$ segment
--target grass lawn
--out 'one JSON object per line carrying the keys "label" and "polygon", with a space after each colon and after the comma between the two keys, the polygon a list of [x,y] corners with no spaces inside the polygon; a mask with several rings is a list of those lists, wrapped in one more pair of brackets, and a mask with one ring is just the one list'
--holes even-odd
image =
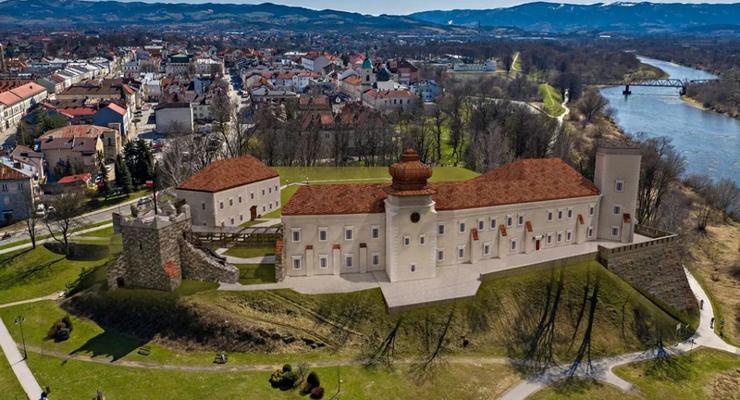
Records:
{"label": "grass lawn", "polygon": [[120,195],[112,196],[106,199],[94,198],[89,199],[86,205],[86,208],[88,212],[117,205],[125,202],[131,200],[135,199],[151,194],[151,189],[145,189],[143,190],[136,191],[126,195],[124,194]]}
{"label": "grass lawn", "polygon": [[617,387],[599,381],[591,380],[577,380],[568,382],[562,381],[555,385],[544,389],[527,398],[530,400],[558,400],[562,399],[577,400],[589,400],[593,399],[606,400],[624,400],[639,399],[640,397],[633,394],[626,393]]}
{"label": "grass lawn", "polygon": [[544,83],[539,85],[539,92],[543,99],[545,109],[548,114],[556,117],[561,115],[565,111],[561,105],[562,101],[562,97],[558,90],[548,84]]}
{"label": "grass lawn", "polygon": [[656,367],[654,362],[649,361],[622,366],[615,369],[616,374],[632,383],[649,399],[680,399],[684,400],[701,399],[736,399],[740,390],[740,356],[715,350],[705,349],[700,349],[687,354],[674,357],[670,363],[660,367]]}
{"label": "grass lawn", "polygon": [[274,255],[275,247],[240,247],[236,246],[231,248],[224,253],[226,255],[235,257],[244,258],[260,257],[268,255]]}
{"label": "grass lawn", "polygon": [[113,227],[111,226],[106,228],[87,233],[84,234],[84,236],[89,237],[95,237],[106,238],[106,239],[110,238],[113,234]]}
{"label": "grass lawn", "polygon": [[[50,387],[55,398],[65,399],[93,397],[97,389],[102,390],[108,399],[194,399],[211,398],[288,399],[308,399],[296,390],[283,391],[272,388],[268,382],[270,372],[192,372],[142,369],[102,364],[94,364],[73,360],[64,360],[30,353],[29,364],[41,385]],[[391,371],[385,368],[367,369],[361,366],[351,366],[336,368],[317,368],[312,370],[318,373],[322,385],[325,389],[325,399],[331,398],[337,391],[338,382],[341,378],[340,398],[357,400],[390,398],[405,399],[439,398],[440,389],[450,399],[487,399],[494,398],[519,379],[510,368],[502,365],[449,365],[441,367],[433,377],[420,384],[411,378],[405,365]]]}
{"label": "grass lawn", "polygon": [[254,220],[248,221],[240,225],[240,227],[248,227],[261,223],[266,222],[266,220],[264,219],[256,219]]}
{"label": "grass lawn", "polygon": [[26,249],[7,254],[0,255],[0,304],[49,295],[54,292],[64,290],[67,283],[75,281],[83,269],[90,269],[104,264],[109,260],[105,259],[92,261],[71,261],[61,255],[51,252],[42,245],[38,245],[36,249]]}
{"label": "grass lawn", "polygon": [[[10,242],[2,245],[0,245],[0,250],[6,249],[29,243],[31,243],[31,239],[25,239],[23,240]],[[84,230],[111,223],[111,221],[107,220],[83,226],[76,229],[72,230],[73,233],[79,231]],[[50,238],[49,234],[37,234],[37,242],[46,239]],[[47,232],[45,227],[43,226],[43,222],[39,222],[38,227],[44,231]],[[90,232],[90,234],[85,234],[86,236],[90,236],[97,231],[93,232]]]}
{"label": "grass lawn", "polygon": [[0,387],[2,390],[2,396],[4,399],[15,400],[25,400],[27,399],[26,395],[12,370],[9,365],[2,350],[0,348]]}
{"label": "grass lawn", "polygon": [[244,284],[251,284],[272,283],[276,282],[275,277],[275,264],[237,264],[236,266],[240,271],[239,283]]}

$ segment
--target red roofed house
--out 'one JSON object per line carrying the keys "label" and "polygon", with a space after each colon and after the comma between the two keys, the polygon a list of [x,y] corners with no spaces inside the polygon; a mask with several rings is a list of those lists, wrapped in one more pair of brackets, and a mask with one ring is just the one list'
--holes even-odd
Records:
{"label": "red roofed house", "polygon": [[369,89],[362,93],[361,98],[364,104],[381,112],[388,113],[400,110],[412,110],[416,108],[419,97],[413,93],[406,89],[396,90],[385,90]]}
{"label": "red roofed house", "polygon": [[558,158],[518,160],[466,181],[437,183],[428,183],[433,169],[421,162],[415,150],[404,151],[400,162],[390,166],[391,184],[338,184],[301,186],[282,210],[284,233],[283,262],[286,276],[338,275],[350,273],[385,272],[390,282],[434,278],[438,268],[449,266],[484,265],[491,260],[595,241],[632,242],[635,222],[630,216],[635,215],[641,156],[639,149],[623,145],[606,145],[598,149],[594,183]]}
{"label": "red roofed house", "polygon": [[57,184],[61,189],[62,191],[79,190],[83,190],[87,188],[91,188],[93,183],[92,178],[92,174],[88,172],[85,173],[65,176],[58,180]]}
{"label": "red roofed house", "polygon": [[121,153],[122,143],[119,133],[114,129],[90,125],[71,125],[61,128],[50,130],[37,139],[40,151],[44,154],[49,171],[53,172],[56,166],[62,163],[70,162],[87,169],[93,170],[97,167],[98,153],[102,153],[107,161],[115,160],[116,156]]}
{"label": "red roofed house", "polygon": [[183,199],[190,207],[193,225],[210,226],[237,226],[280,208],[280,180],[277,172],[252,156],[247,155],[239,157],[214,161],[203,169],[183,182],[176,190],[178,199]]}
{"label": "red roofed house", "polygon": [[0,92],[0,133],[13,127],[17,126],[24,114],[34,105],[44,100],[48,95],[45,88],[33,82],[27,82],[15,87]]}

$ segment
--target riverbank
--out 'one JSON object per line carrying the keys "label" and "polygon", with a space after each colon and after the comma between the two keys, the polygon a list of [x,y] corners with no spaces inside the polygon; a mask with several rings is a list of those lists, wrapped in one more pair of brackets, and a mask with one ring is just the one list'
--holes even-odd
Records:
{"label": "riverbank", "polygon": [[731,118],[738,120],[740,120],[740,113],[729,113],[714,107],[707,107],[699,100],[693,97],[686,95],[680,97],[684,102],[693,107],[701,110],[718,114]]}

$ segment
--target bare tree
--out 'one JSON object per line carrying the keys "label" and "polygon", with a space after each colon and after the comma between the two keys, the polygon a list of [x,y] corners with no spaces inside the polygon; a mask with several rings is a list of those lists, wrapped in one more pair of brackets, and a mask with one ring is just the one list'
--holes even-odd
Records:
{"label": "bare tree", "polygon": [[593,89],[586,91],[578,102],[577,107],[580,112],[584,114],[586,121],[590,123],[594,118],[596,116],[604,113],[608,105],[608,101],[596,90]]}
{"label": "bare tree", "polygon": [[73,229],[80,224],[77,218],[82,212],[84,208],[85,197],[83,191],[72,191],[60,194],[52,198],[49,204],[52,210],[45,220],[46,226],[52,238],[61,244],[64,248],[65,255],[69,255],[69,239]]}
{"label": "bare tree", "polygon": [[712,200],[713,205],[721,211],[723,216],[725,222],[731,214],[733,217],[739,209],[740,191],[734,181],[727,178],[722,178],[714,187],[714,197]]}
{"label": "bare tree", "polygon": [[685,159],[673,146],[669,138],[662,137],[645,139],[644,135],[640,135],[642,156],[640,181],[638,192],[638,220],[642,223],[653,222],[665,196],[671,186],[685,170]]}
{"label": "bare tree", "polygon": [[32,189],[31,187],[27,193],[26,193],[24,202],[27,213],[27,217],[25,221],[26,230],[28,234],[31,241],[32,247],[34,249],[36,248],[37,236],[37,227],[41,217],[37,214],[36,205],[33,196]]}

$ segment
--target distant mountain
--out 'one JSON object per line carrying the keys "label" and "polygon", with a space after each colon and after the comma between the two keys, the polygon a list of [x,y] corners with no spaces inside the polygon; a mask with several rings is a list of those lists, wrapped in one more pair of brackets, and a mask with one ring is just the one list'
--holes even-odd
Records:
{"label": "distant mountain", "polygon": [[126,26],[159,27],[176,26],[182,28],[211,28],[223,30],[278,29],[301,31],[351,30],[356,29],[403,30],[424,29],[432,24],[401,16],[374,16],[331,10],[317,10],[266,3],[262,4],[236,4],[216,3],[187,4],[69,0],[9,0],[0,3],[0,27],[12,27],[27,26],[37,28],[58,29],[66,27],[89,28],[116,28]]}
{"label": "distant mountain", "polygon": [[408,17],[429,23],[453,25],[490,27],[499,26],[512,26],[530,31],[560,33],[590,30],[635,33],[675,32],[712,25],[729,27],[740,25],[740,3],[730,4],[684,4],[676,3],[622,2],[607,4],[580,5],[539,2],[535,2],[507,8],[476,10],[426,11],[412,14]]}

